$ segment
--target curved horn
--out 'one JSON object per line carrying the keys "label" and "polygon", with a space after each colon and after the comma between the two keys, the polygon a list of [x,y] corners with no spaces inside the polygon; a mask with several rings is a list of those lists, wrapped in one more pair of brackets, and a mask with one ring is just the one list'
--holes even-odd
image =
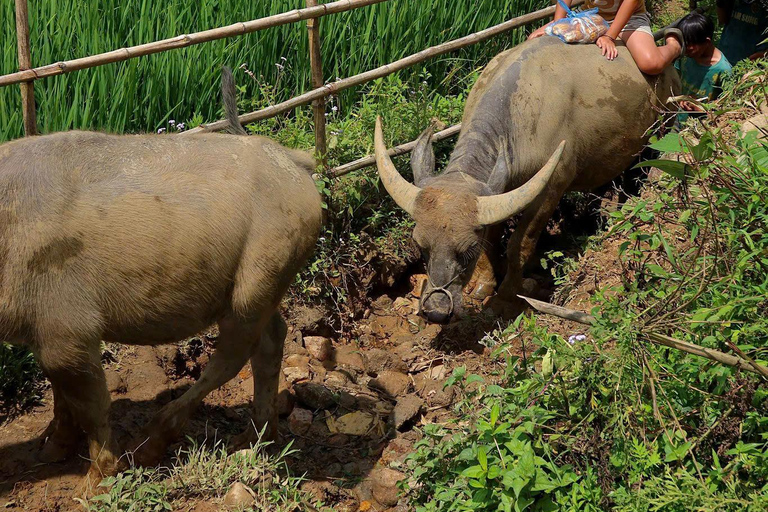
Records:
{"label": "curved horn", "polygon": [[486,226],[505,221],[531,204],[538,195],[544,190],[560,161],[566,142],[562,141],[548,161],[536,175],[523,185],[518,188],[503,194],[485,197],[478,197],[478,220],[480,224]]}
{"label": "curved horn", "polygon": [[392,199],[405,211],[410,215],[413,214],[416,198],[421,189],[410,183],[401,176],[395,167],[388,154],[384,140],[380,117],[377,117],[375,131],[375,155],[378,172],[381,180]]}

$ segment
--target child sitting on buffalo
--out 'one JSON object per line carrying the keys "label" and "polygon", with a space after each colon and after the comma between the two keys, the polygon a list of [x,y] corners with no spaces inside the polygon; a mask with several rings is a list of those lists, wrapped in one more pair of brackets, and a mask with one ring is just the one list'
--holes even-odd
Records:
{"label": "child sitting on buffalo", "polygon": [[[678,26],[684,36],[686,44],[686,56],[675,64],[681,76],[683,94],[700,100],[714,100],[721,91],[720,87],[722,80],[731,71],[731,65],[723,53],[713,44],[713,40],[715,28],[714,23],[708,16],[695,12],[681,19]],[[680,106],[685,110],[693,112],[701,111],[701,108],[690,102],[683,101]],[[682,122],[688,115],[682,114],[679,118]]]}
{"label": "child sitting on buffalo", "polygon": [[[657,46],[650,25],[650,18],[646,10],[644,0],[587,0],[584,5],[587,9],[597,7],[599,15],[609,23],[610,27],[606,34],[597,39],[596,44],[602,50],[602,54],[609,60],[615,59],[618,54],[615,43],[617,39],[621,38],[641,71],[650,75],[660,74],[682,54],[684,45],[682,33],[676,29],[666,29],[664,33],[666,44],[662,46]],[[560,20],[566,16],[566,10],[558,4],[553,21]],[[544,36],[544,26],[530,34],[529,39]],[[570,7],[572,0],[563,0]]]}

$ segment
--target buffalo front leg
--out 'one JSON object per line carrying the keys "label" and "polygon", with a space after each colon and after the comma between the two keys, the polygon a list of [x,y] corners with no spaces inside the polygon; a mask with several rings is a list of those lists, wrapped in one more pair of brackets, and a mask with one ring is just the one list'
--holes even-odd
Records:
{"label": "buffalo front leg", "polygon": [[187,390],[182,396],[163,407],[150,422],[143,432],[132,444],[132,454],[137,465],[148,466],[155,466],[164,458],[168,445],[180,435],[190,416],[210,392],[218,388],[230,380],[241,370],[252,354],[267,316],[261,316],[245,320],[232,313],[219,321],[220,335],[216,349],[204,371],[196,383]]}
{"label": "buffalo front leg", "polygon": [[513,317],[524,310],[523,301],[516,296],[521,293],[523,274],[525,268],[535,254],[536,245],[541,234],[550,219],[567,188],[567,184],[551,183],[548,189],[528,207],[509,241],[507,249],[507,273],[491,306],[496,313],[508,318]]}
{"label": "buffalo front leg", "polygon": [[71,449],[72,440],[65,437],[78,433],[77,426],[87,434],[91,465],[82,486],[77,494],[89,494],[104,477],[116,474],[118,470],[117,450],[112,437],[109,420],[110,397],[100,359],[99,340],[95,338],[88,340],[41,340],[36,351],[41,367],[51,381],[54,391],[55,429],[48,441],[54,443],[50,449],[44,450],[42,454],[56,458]]}
{"label": "buffalo front leg", "polygon": [[233,443],[237,446],[252,444],[259,439],[259,435],[264,429],[264,439],[273,440],[277,438],[278,428],[278,422],[277,399],[284,344],[287,333],[287,326],[279,312],[275,312],[264,329],[260,340],[250,360],[253,374],[254,392],[252,404],[252,424],[241,434],[234,439]]}
{"label": "buffalo front leg", "polygon": [[502,268],[503,262],[500,252],[501,237],[506,226],[504,223],[488,227],[486,235],[484,239],[485,244],[484,249],[477,261],[467,289],[473,299],[482,301],[493,294],[497,285],[497,276],[503,275],[504,269]]}

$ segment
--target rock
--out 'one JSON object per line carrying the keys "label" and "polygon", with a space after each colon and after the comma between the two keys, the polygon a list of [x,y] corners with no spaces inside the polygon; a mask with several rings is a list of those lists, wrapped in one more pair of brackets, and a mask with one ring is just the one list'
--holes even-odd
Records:
{"label": "rock", "polygon": [[419,415],[424,405],[424,401],[415,394],[410,394],[398,400],[396,405],[391,415],[392,422],[396,429],[401,430],[412,420]]}
{"label": "rock", "polygon": [[224,498],[224,504],[227,509],[236,510],[240,510],[251,507],[255,502],[255,495],[254,491],[245,485],[239,482],[235,482],[229,489]]}
{"label": "rock", "polygon": [[292,337],[289,335],[284,344],[283,356],[287,358],[288,356],[295,355],[308,355],[308,351],[304,348],[303,343],[303,338],[301,332],[296,332],[294,336]]}
{"label": "rock", "polygon": [[299,402],[312,409],[318,410],[330,408],[336,403],[334,395],[325,385],[314,382],[302,382],[294,384],[293,389]]}
{"label": "rock", "polygon": [[411,293],[415,298],[420,298],[423,287],[428,280],[428,276],[425,274],[415,274],[410,277]]}
{"label": "rock", "polygon": [[343,466],[343,470],[345,474],[350,475],[356,476],[362,474],[363,471],[358,462],[349,462]]}
{"label": "rock", "polygon": [[364,361],[359,349],[354,346],[343,346],[335,349],[334,352],[334,359],[337,366],[348,367],[360,371],[365,371],[365,366]]}
{"label": "rock", "polygon": [[438,381],[443,379],[446,377],[448,370],[444,365],[436,365],[427,370],[427,374],[429,378]]}
{"label": "rock", "polygon": [[427,327],[426,320],[422,317],[414,313],[407,317],[408,327],[409,331],[413,334],[416,334]]}
{"label": "rock", "polygon": [[424,346],[430,346],[434,340],[438,337],[442,330],[442,326],[435,324],[429,324],[417,334],[414,338],[417,344]]}
{"label": "rock", "polygon": [[407,341],[399,345],[393,350],[393,354],[399,357],[404,363],[409,364],[413,362],[417,359],[420,354],[420,349],[417,349],[413,341]]}
{"label": "rock", "polygon": [[284,363],[284,367],[307,367],[310,362],[310,357],[306,355],[293,354],[285,358]]}
{"label": "rock", "polygon": [[452,404],[455,396],[455,389],[452,385],[443,389],[445,380],[435,380],[428,377],[428,372],[424,372],[415,376],[415,390],[427,403],[431,407],[446,407]]}
{"label": "rock", "polygon": [[280,372],[277,400],[277,405],[278,415],[281,417],[286,417],[291,413],[295,405],[296,399],[284,374]]}
{"label": "rock", "polygon": [[399,314],[406,316],[414,313],[413,305],[411,300],[407,298],[402,297],[398,297],[393,304],[392,309]]}
{"label": "rock", "polygon": [[333,387],[340,388],[346,386],[350,381],[349,377],[345,373],[337,371],[332,371],[327,373],[325,380],[326,385]]}
{"label": "rock", "polygon": [[400,372],[385,370],[369,382],[369,387],[371,387],[382,391],[393,397],[403,396],[407,391],[410,384],[410,380],[408,376]]}
{"label": "rock", "polygon": [[404,474],[388,468],[383,469],[377,469],[372,472],[369,478],[372,484],[372,491],[374,499],[386,507],[393,507],[398,504],[399,496],[399,490],[396,483],[406,478]]}
{"label": "rock", "polygon": [[331,464],[327,466],[324,472],[327,476],[336,477],[341,476],[343,469],[340,463],[336,462]]}
{"label": "rock", "polygon": [[307,433],[312,425],[313,415],[311,411],[300,408],[294,408],[288,418],[290,431],[297,435],[303,435]]}
{"label": "rock", "polygon": [[364,353],[366,370],[369,374],[374,375],[378,374],[386,370],[392,370],[405,373],[408,369],[407,365],[394,353],[380,349],[372,349]]}
{"label": "rock", "polygon": [[287,380],[291,384],[295,384],[296,382],[310,380],[310,371],[308,367],[296,367],[290,366],[283,368],[282,372]]}
{"label": "rock", "polygon": [[326,419],[327,426],[330,432],[358,436],[362,436],[371,433],[377,433],[378,420],[374,415],[360,411],[356,411],[337,418],[330,416]]}
{"label": "rock", "polygon": [[394,462],[399,463],[403,463],[408,455],[413,452],[414,441],[402,436],[389,442],[383,451],[381,456],[380,463],[389,465]]}
{"label": "rock", "polygon": [[112,369],[106,369],[105,372],[107,386],[110,393],[115,394],[123,394],[127,392],[127,386],[123,378],[116,370]]}
{"label": "rock", "polygon": [[349,435],[339,433],[331,435],[326,441],[326,444],[333,447],[337,447],[346,446],[350,441]]}
{"label": "rock", "polygon": [[331,358],[333,354],[333,348],[331,339],[320,336],[307,336],[303,338],[304,346],[310,355],[320,361],[325,361]]}
{"label": "rock", "polygon": [[386,295],[382,295],[375,300],[372,304],[372,308],[376,311],[385,311],[390,309],[393,303],[392,299]]}

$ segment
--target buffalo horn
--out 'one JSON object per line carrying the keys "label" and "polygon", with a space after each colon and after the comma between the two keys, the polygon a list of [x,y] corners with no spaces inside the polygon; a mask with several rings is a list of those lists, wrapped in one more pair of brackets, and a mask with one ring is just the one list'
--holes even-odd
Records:
{"label": "buffalo horn", "polygon": [[560,161],[566,142],[562,141],[549,160],[535,176],[523,185],[516,189],[503,194],[483,197],[478,197],[478,221],[480,225],[486,226],[496,224],[506,220],[528,207],[544,189],[548,184],[553,173]]}
{"label": "buffalo horn", "polygon": [[388,154],[384,140],[380,117],[377,117],[375,131],[375,154],[377,167],[380,178],[385,188],[394,201],[405,211],[411,216],[413,213],[416,199],[421,189],[410,183],[400,175]]}

